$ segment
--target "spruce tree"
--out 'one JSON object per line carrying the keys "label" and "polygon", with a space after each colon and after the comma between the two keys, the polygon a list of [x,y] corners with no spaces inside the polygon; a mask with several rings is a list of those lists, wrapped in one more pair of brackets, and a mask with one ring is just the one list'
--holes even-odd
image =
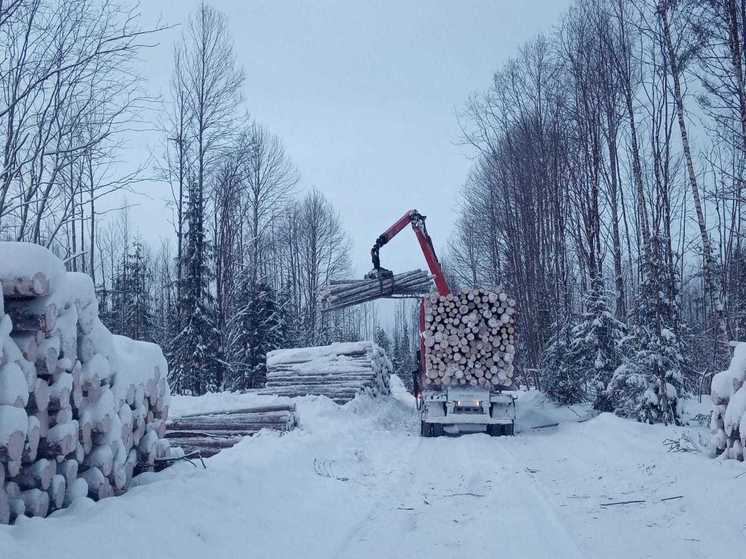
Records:
{"label": "spruce tree", "polygon": [[[591,282],[591,286],[585,301],[585,310],[571,331],[567,348],[561,347],[565,340],[557,340],[560,349],[566,353],[559,371],[559,377],[554,389],[557,399],[563,403],[575,403],[585,400],[591,400],[595,408],[603,410],[610,410],[604,392],[617,367],[621,364],[624,352],[623,348],[626,335],[626,326],[614,317],[608,306],[601,277],[596,277]],[[563,324],[559,327],[564,337],[567,324]]]}
{"label": "spruce tree", "polygon": [[554,333],[550,338],[541,363],[540,374],[543,389],[548,396],[557,402],[563,404],[574,404],[583,401],[586,396],[585,386],[587,377],[581,369],[570,366],[570,360],[572,340],[572,334],[574,326],[571,320],[564,318],[554,322],[552,329]]}
{"label": "spruce tree", "polygon": [[[110,308],[104,315],[105,321],[114,332],[137,340],[153,341],[155,333],[155,320],[151,293],[152,273],[141,242],[135,241],[129,251],[125,254],[123,262],[119,266],[112,281],[112,289],[110,295]],[[106,297],[103,304],[106,305]]]}
{"label": "spruce tree", "polygon": [[379,327],[376,330],[374,342],[385,351],[390,357],[392,353],[392,343],[389,337],[383,328]]}
{"label": "spruce tree", "polygon": [[197,181],[192,181],[189,191],[185,258],[179,304],[181,320],[181,329],[173,339],[168,350],[170,367],[169,382],[177,393],[187,392],[197,395],[222,389],[226,364],[224,358],[220,331],[217,327],[217,316],[215,300],[209,288],[211,275],[208,263],[210,247],[204,231],[204,217],[205,209],[202,189]]}
{"label": "spruce tree", "polygon": [[266,381],[266,356],[268,352],[283,346],[287,328],[287,324],[275,292],[268,284],[261,282],[253,285],[249,279],[243,287],[237,301],[237,309],[229,327],[230,332],[231,362],[228,387],[233,390],[241,390],[264,385]]}
{"label": "spruce tree", "polygon": [[638,320],[633,330],[632,347],[629,355],[615,372],[606,392],[615,412],[620,415],[634,417],[645,422],[679,423],[678,398],[684,393],[683,376],[684,357],[681,336],[684,326],[680,318],[678,307],[675,272],[663,260],[665,241],[656,235],[651,235],[643,266],[643,276],[637,308]]}

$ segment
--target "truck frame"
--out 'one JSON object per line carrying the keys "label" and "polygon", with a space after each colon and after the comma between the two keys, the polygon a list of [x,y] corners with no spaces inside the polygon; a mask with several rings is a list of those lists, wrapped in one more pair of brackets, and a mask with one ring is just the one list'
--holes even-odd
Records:
{"label": "truck frame", "polygon": [[[426,348],[423,338],[427,297],[420,298],[418,329],[419,333],[418,368],[413,374],[415,395],[421,424],[421,436],[429,437],[463,433],[484,432],[492,436],[513,435],[515,431],[516,405],[514,396],[502,390],[490,390],[479,387],[456,385],[423,388],[426,371]],[[380,263],[380,249],[406,227],[411,225],[426,261],[439,295],[446,296],[451,292],[426,227],[426,217],[415,210],[410,210],[378,237],[371,250],[373,270],[367,274],[366,278],[383,278],[393,276],[392,272],[382,267]]]}

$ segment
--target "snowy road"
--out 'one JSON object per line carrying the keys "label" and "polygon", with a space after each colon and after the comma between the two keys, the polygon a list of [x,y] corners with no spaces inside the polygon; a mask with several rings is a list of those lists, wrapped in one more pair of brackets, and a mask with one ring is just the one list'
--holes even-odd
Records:
{"label": "snowy road", "polygon": [[[403,397],[375,402],[361,400],[340,409],[327,401],[301,401],[298,406],[303,428],[280,438],[274,433],[255,437],[209,460],[207,471],[183,464],[147,478],[127,495],[95,504],[83,503],[48,520],[31,520],[14,527],[0,527],[0,556],[21,559],[48,556],[67,558],[293,558],[327,559],[493,557],[520,558],[678,558],[737,557],[746,549],[746,476],[736,477],[746,470],[742,464],[709,460],[701,455],[668,453],[661,441],[676,435],[676,429],[646,426],[604,415],[584,423],[565,422],[557,428],[525,432],[514,438],[491,438],[484,435],[422,440],[411,405]],[[524,426],[567,416],[529,406],[523,412]],[[645,499],[638,504],[601,507],[603,502]]]}

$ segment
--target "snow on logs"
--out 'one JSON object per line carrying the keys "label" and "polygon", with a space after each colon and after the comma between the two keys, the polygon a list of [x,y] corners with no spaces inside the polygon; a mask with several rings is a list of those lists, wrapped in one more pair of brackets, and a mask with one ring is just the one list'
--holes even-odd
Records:
{"label": "snow on logs", "polygon": [[389,377],[392,371],[392,366],[383,349],[371,341],[335,343],[325,346],[276,350],[267,353],[267,377],[266,388],[259,393],[292,397],[311,395],[321,395],[326,396],[338,403],[343,404],[355,398],[357,394],[364,392],[374,394],[389,394]]}
{"label": "snow on logs", "polygon": [[503,292],[492,292],[481,289],[469,289],[447,295],[429,294],[425,300],[425,328],[423,340],[425,346],[426,364],[425,386],[451,385],[455,384],[480,386],[488,388],[500,388],[512,385],[515,345],[515,301]]}
{"label": "snow on logs", "polygon": [[168,441],[163,438],[168,411],[167,365],[159,346],[112,335],[100,321],[94,287],[88,275],[66,272],[63,263],[40,245],[0,242],[0,363],[0,523],[11,522],[19,516],[43,516],[82,497],[101,498],[124,492],[135,473],[151,468],[156,460],[171,455]]}
{"label": "snow on logs", "polygon": [[746,343],[740,342],[735,345],[734,352],[728,369],[715,375],[712,380],[710,393],[713,403],[713,410],[710,422],[713,446],[717,454],[721,454],[726,457],[743,461],[746,442]]}

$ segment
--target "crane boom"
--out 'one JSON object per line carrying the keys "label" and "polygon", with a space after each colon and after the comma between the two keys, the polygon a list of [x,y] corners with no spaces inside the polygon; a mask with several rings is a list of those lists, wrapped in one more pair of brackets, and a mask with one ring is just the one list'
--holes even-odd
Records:
{"label": "crane boom", "polygon": [[436,255],[432,240],[427,231],[425,223],[426,216],[422,215],[416,210],[409,210],[383,233],[377,239],[371,250],[373,269],[366,277],[378,278],[391,276],[391,272],[380,266],[380,248],[386,244],[404,229],[407,225],[411,225],[432,275],[437,291],[441,295],[448,295],[450,291],[441,266]]}

